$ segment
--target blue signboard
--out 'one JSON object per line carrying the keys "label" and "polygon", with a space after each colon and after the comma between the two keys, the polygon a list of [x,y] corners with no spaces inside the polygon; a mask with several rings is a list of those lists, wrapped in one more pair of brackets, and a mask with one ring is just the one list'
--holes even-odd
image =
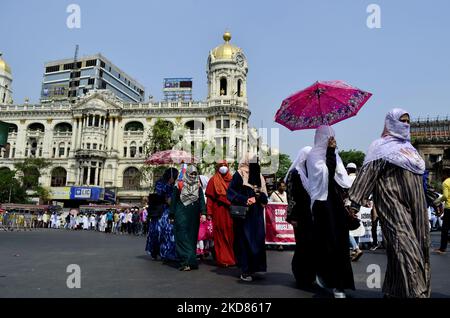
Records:
{"label": "blue signboard", "polygon": [[103,200],[104,194],[104,189],[99,187],[71,187],[70,195],[70,199],[77,200],[85,200],[94,201]]}
{"label": "blue signboard", "polygon": [[113,188],[105,188],[104,199],[104,200],[109,202],[114,203],[116,202],[116,196],[115,189]]}

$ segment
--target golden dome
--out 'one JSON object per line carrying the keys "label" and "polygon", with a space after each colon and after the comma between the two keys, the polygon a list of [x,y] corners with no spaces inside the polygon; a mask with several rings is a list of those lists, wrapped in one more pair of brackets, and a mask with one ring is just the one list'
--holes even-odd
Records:
{"label": "golden dome", "polygon": [[232,37],[231,38],[231,33],[227,31],[227,32],[224,33],[223,38],[225,42],[225,43],[213,49],[212,53],[215,59],[232,59],[234,54],[241,51],[241,49],[240,48],[229,43]]}
{"label": "golden dome", "polygon": [[1,71],[5,71],[6,73],[13,74],[11,73],[11,69],[10,67],[2,58],[2,53],[0,53],[0,69]]}

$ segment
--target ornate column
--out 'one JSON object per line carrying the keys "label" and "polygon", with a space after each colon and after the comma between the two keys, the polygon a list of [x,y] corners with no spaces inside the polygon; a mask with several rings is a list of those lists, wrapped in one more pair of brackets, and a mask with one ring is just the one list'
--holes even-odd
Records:
{"label": "ornate column", "polygon": [[91,164],[89,161],[88,169],[87,184],[88,185],[90,185],[91,173]]}
{"label": "ornate column", "polygon": [[107,133],[108,137],[107,146],[107,150],[110,151],[112,147],[112,143],[113,127],[113,118],[110,117],[109,120],[108,129]]}
{"label": "ornate column", "polygon": [[116,151],[119,152],[119,134],[120,126],[119,128],[120,123],[120,119],[118,117],[116,120],[115,132],[114,139],[114,143]]}
{"label": "ornate column", "polygon": [[[78,118],[74,118],[73,120],[72,129],[71,143],[70,147],[72,154],[75,154],[76,148],[77,145],[76,145],[78,129]],[[69,157],[72,155],[69,153],[66,155]]]}

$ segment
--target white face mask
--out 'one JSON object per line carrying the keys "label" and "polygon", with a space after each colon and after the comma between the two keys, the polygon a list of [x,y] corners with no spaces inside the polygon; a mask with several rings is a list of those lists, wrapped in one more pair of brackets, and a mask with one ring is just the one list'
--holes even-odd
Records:
{"label": "white face mask", "polygon": [[219,172],[224,175],[225,174],[228,172],[228,167],[224,166],[222,166],[219,168]]}

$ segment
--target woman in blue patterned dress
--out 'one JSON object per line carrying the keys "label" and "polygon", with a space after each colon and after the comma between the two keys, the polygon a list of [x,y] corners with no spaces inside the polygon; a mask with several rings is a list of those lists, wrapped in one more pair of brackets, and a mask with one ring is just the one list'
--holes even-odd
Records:
{"label": "woman in blue patterned dress", "polygon": [[178,175],[178,170],[174,168],[169,168],[164,173],[162,177],[156,182],[154,193],[149,195],[148,209],[149,229],[146,246],[147,253],[151,255],[153,260],[156,260],[158,255],[164,260],[176,260],[175,245],[175,238],[173,232],[173,226],[169,220],[169,207],[175,181]]}

